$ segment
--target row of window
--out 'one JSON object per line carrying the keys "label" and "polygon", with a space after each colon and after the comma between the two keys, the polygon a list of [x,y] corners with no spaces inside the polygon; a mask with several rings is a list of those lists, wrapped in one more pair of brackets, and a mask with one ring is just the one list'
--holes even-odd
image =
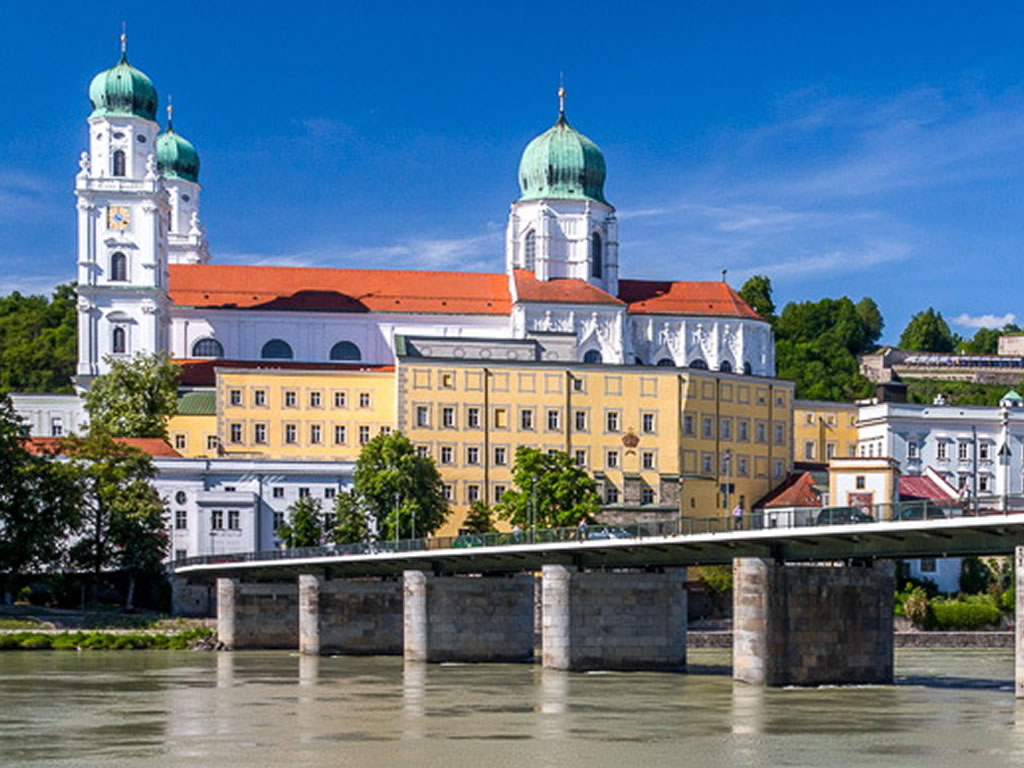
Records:
{"label": "row of window", "polygon": [[[539,416],[543,417],[544,428],[548,431],[562,431],[563,409],[552,408],[541,411],[530,408],[519,408],[519,431],[537,431]],[[440,406],[439,413],[439,427],[445,429],[457,429],[457,406]],[[432,407],[428,405],[416,405],[414,419],[416,428],[430,428],[432,424]],[[622,410],[606,410],[604,425],[606,432],[617,433],[622,431]],[[466,429],[481,429],[482,408],[477,406],[468,406],[466,410]],[[575,431],[589,431],[589,411],[580,409],[573,412],[573,427]],[[656,414],[652,412],[642,412],[640,420],[642,434],[656,434]],[[494,429],[508,429],[508,408],[496,407],[494,412]]]}
{"label": "row of window", "polygon": [[[196,358],[211,358],[218,359],[224,357],[224,347],[218,340],[211,338],[202,338],[193,343],[192,350],[192,356]],[[360,348],[352,342],[347,340],[336,342],[329,350],[328,359],[332,361],[360,361],[362,357]],[[260,359],[293,359],[294,355],[291,345],[280,339],[273,339],[262,345]],[[111,279],[126,279],[115,277]]]}
{"label": "row of window", "polygon": [[[310,424],[308,427],[306,445],[324,445],[329,436],[334,445],[347,445],[351,434],[347,425],[334,425],[330,432],[326,432],[323,424]],[[270,441],[270,424],[260,422],[251,425],[251,443],[257,445],[267,445]],[[284,423],[282,429],[282,442],[286,445],[300,445],[300,425],[296,423]],[[240,422],[231,422],[228,426],[228,443],[238,445],[245,443],[244,424]],[[367,425],[359,425],[356,432],[359,446],[368,443],[372,438],[372,428]],[[379,432],[387,435],[392,429],[386,425],[380,427]]]}
{"label": "row of window", "polygon": [[[251,407],[269,407],[269,401],[267,388],[252,388]],[[286,408],[299,408],[299,389],[282,389],[282,406]],[[307,392],[306,404],[313,409],[319,409],[324,407],[325,398],[323,390],[312,390]],[[348,408],[348,392],[344,390],[337,390],[332,392],[331,401],[335,409]],[[244,407],[243,388],[229,388],[228,393],[228,402],[231,407]],[[358,408],[370,408],[372,403],[371,392],[359,392],[358,397]]]}
{"label": "row of window", "polygon": [[[957,441],[957,460],[962,461],[972,461],[974,441]],[[978,442],[977,447],[977,456],[979,461],[991,461],[993,444],[987,442]],[[949,461],[949,451],[952,441],[939,440],[936,444],[936,459],[942,461]],[[920,444],[916,441],[907,441],[907,457],[912,460],[920,458]]]}
{"label": "row of window", "polygon": [[[804,460],[809,461],[814,461],[818,459],[817,441],[804,441]],[[834,442],[827,442],[825,446],[825,459],[830,460],[834,458],[838,455],[838,444]],[[857,443],[849,443],[847,456],[852,458],[857,456]]]}

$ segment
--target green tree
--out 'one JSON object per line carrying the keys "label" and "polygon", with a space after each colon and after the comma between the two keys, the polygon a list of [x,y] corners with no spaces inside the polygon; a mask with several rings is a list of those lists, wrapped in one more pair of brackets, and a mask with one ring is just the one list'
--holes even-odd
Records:
{"label": "green tree", "polygon": [[776,336],[776,367],[779,378],[793,380],[796,385],[796,396],[800,398],[846,401],[869,395],[873,389],[872,383],[860,374],[857,356],[871,349],[879,337],[884,324],[876,304],[871,299],[863,299],[857,304],[844,297],[839,299],[823,299],[818,302],[788,303],[774,325]]}
{"label": "green tree", "polygon": [[156,473],[149,455],[114,439],[101,425],[93,424],[87,437],[65,440],[64,451],[71,461],[81,483],[81,518],[76,533],[78,537],[70,552],[72,564],[93,573],[94,594],[102,572],[106,570],[123,570],[129,574],[129,588],[126,606],[131,607],[136,577],[141,574],[158,572],[167,553],[166,504],[150,483]]}
{"label": "green tree", "polygon": [[274,532],[288,549],[319,546],[323,542],[325,532],[324,517],[320,500],[314,499],[310,496],[305,496],[300,498],[288,508],[285,520]]}
{"label": "green tree", "polygon": [[915,314],[911,319],[901,335],[899,343],[900,348],[909,351],[915,351],[941,353],[952,353],[956,347],[956,341],[941,313],[930,307],[926,310]]}
{"label": "green tree", "polygon": [[477,500],[472,503],[463,524],[463,528],[469,533],[474,534],[484,534],[493,532],[495,530],[492,517],[492,511],[485,502],[481,500]]}
{"label": "green tree", "polygon": [[76,296],[74,284],[56,286],[50,300],[43,296],[22,296],[18,291],[0,299],[0,391],[47,392],[72,392],[71,377],[74,373],[77,360],[77,321]]}
{"label": "green tree", "polygon": [[531,525],[531,516],[536,527],[541,528],[576,526],[581,520],[593,518],[601,508],[595,481],[565,453],[560,451],[551,453],[521,445],[517,450],[512,472],[515,488],[506,491],[495,508],[501,518],[523,527]]}
{"label": "green tree", "polygon": [[330,533],[331,538],[335,544],[342,545],[361,543],[368,541],[370,537],[370,529],[366,512],[356,494],[346,491],[341,491],[336,495],[334,507],[335,524]]}
{"label": "green tree", "polygon": [[739,292],[740,297],[749,305],[764,319],[773,323],[775,319],[775,307],[772,297],[772,287],[770,279],[766,276],[760,275],[754,275],[745,282]]}
{"label": "green tree", "polygon": [[432,533],[443,524],[449,512],[442,479],[432,459],[418,455],[409,439],[399,431],[386,434],[379,434],[364,446],[357,461],[354,477],[354,493],[375,522],[378,536],[389,540],[398,537],[419,538]]}
{"label": "green tree", "polygon": [[163,355],[140,354],[129,360],[107,359],[111,366],[110,372],[95,379],[87,393],[85,405],[90,415],[90,422],[101,424],[110,435],[116,437],[155,437],[167,439],[167,419],[177,412],[177,385],[180,369]]}
{"label": "green tree", "polygon": [[68,536],[78,522],[79,488],[76,475],[66,463],[52,461],[50,457],[33,454],[27,449],[24,438],[26,428],[14,410],[9,398],[0,395],[0,574],[18,575],[58,567],[65,552]]}

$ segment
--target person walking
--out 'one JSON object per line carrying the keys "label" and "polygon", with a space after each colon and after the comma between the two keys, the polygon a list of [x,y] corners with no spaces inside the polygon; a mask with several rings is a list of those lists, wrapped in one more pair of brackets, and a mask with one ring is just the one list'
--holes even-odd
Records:
{"label": "person walking", "polygon": [[585,518],[580,520],[577,529],[577,536],[579,541],[586,540],[587,536],[587,522]]}
{"label": "person walking", "polygon": [[744,510],[742,504],[738,504],[732,509],[732,514],[734,522],[734,530],[743,530],[743,520]]}

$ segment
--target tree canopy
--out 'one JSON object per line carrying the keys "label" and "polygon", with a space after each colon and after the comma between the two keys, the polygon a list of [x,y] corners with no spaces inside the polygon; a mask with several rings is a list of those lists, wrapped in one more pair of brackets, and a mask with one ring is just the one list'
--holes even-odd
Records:
{"label": "tree canopy", "polygon": [[563,451],[549,452],[521,445],[517,450],[512,472],[515,487],[505,492],[495,509],[501,518],[524,527],[531,524],[531,516],[537,528],[564,527],[576,526],[581,520],[594,518],[600,508],[596,482]]}
{"label": "tree canopy", "polygon": [[45,392],[72,392],[71,378],[75,371],[77,359],[77,317],[75,289],[71,283],[55,287],[51,300],[41,296],[23,296],[18,291],[0,299],[0,391]]}
{"label": "tree canopy", "polygon": [[79,523],[79,489],[76,476],[70,465],[28,452],[23,438],[24,427],[6,395],[0,398],[0,571],[11,574],[21,574],[59,567],[65,554],[69,535]]}
{"label": "tree canopy", "polygon": [[364,446],[357,461],[354,476],[354,492],[362,506],[375,522],[378,536],[385,539],[402,538],[418,538],[432,533],[444,523],[449,511],[442,480],[432,458],[418,455],[412,443],[400,431],[386,434],[379,434]]}
{"label": "tree canopy", "polygon": [[164,355],[140,354],[129,360],[109,359],[111,367],[109,373],[95,378],[85,398],[85,405],[92,423],[102,425],[103,429],[113,437],[155,437],[167,439],[167,419],[177,412],[177,384],[181,370]]}
{"label": "tree canopy", "polygon": [[320,500],[307,496],[300,498],[290,506],[284,522],[276,529],[275,533],[288,549],[319,546],[323,543],[326,527]]}
{"label": "tree canopy", "polygon": [[367,515],[359,498],[354,493],[347,491],[341,491],[336,495],[333,514],[334,518],[334,525],[330,533],[332,540],[339,545],[355,544],[367,542],[370,538],[371,533]]}
{"label": "tree canopy", "polygon": [[[860,374],[857,356],[871,350],[880,338],[885,323],[876,302],[866,297],[855,304],[850,298],[843,297],[838,299],[825,298],[818,301],[790,302],[773,322],[776,341],[776,366],[778,378],[795,381],[797,398],[845,401],[867,396],[872,392],[873,384]],[[761,275],[747,281],[740,293],[772,295],[770,281]]]}
{"label": "tree canopy", "polygon": [[957,339],[951,332],[941,313],[930,307],[926,310],[915,314],[911,319],[901,335],[899,343],[900,348],[907,351],[914,351],[940,353],[951,353],[955,351]]}
{"label": "tree canopy", "polygon": [[760,275],[754,275],[746,281],[739,291],[739,295],[764,319],[773,323],[775,319],[775,307],[772,297],[772,288],[770,279],[766,276]]}

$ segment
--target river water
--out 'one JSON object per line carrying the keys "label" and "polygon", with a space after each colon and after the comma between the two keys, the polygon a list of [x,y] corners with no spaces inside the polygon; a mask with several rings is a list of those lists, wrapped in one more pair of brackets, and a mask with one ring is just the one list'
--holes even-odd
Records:
{"label": "river water", "polygon": [[896,685],[849,688],[760,689],[731,681],[729,651],[691,650],[689,674],[621,673],[569,674],[529,665],[407,665],[399,658],[307,658],[284,652],[5,652],[0,655],[0,766],[188,766],[477,767],[536,766],[566,768],[692,766],[1011,766],[1024,764],[1024,704],[1017,706],[1012,692],[1013,658],[1010,650],[898,650]]}

